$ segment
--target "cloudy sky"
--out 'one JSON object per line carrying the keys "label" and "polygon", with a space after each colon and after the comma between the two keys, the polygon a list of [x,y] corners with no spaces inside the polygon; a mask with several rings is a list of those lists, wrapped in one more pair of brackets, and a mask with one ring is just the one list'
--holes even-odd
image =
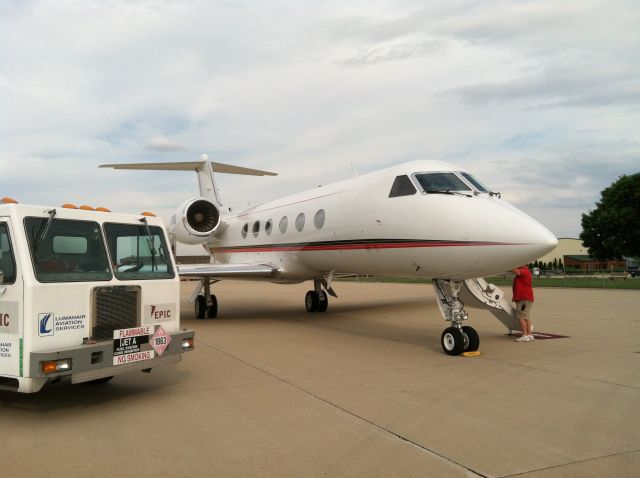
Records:
{"label": "cloudy sky", "polygon": [[196,194],[195,175],[187,173],[114,171],[96,168],[101,163],[195,160],[204,152],[213,160],[279,172],[279,176],[263,178],[220,176],[224,202],[238,208],[351,176],[351,162],[363,173],[417,158],[439,159],[466,168],[511,202],[548,226],[558,237],[578,237],[581,213],[593,208],[601,190],[622,175],[640,171],[640,2],[632,1],[376,1],[80,1],[0,1],[0,195],[38,204],[84,203],[134,213],[152,209],[167,217],[182,201]]}

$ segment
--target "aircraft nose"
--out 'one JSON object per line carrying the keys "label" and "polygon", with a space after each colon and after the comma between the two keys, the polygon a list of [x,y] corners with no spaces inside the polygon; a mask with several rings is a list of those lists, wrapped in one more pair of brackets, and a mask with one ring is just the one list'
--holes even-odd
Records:
{"label": "aircraft nose", "polygon": [[522,255],[523,261],[528,262],[541,257],[552,251],[557,246],[558,241],[554,234],[542,224],[515,207],[507,203],[502,204],[507,210],[503,210],[507,219],[507,223],[510,225],[509,232],[514,243],[520,245],[517,249]]}
{"label": "aircraft nose", "polygon": [[537,248],[537,253],[539,256],[543,256],[550,252],[558,245],[558,241],[554,234],[541,224],[531,218],[530,232],[529,230],[530,239],[530,243]]}

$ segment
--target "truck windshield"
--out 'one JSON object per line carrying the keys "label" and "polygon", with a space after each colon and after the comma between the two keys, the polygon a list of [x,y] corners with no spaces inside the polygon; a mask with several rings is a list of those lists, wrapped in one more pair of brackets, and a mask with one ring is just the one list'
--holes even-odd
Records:
{"label": "truck windshield", "polygon": [[104,224],[109,251],[114,265],[114,272],[116,277],[121,280],[167,279],[175,276],[162,228],[155,226],[110,223]]}
{"label": "truck windshield", "polygon": [[112,278],[102,235],[99,224],[95,222],[47,218],[27,217],[24,222],[36,278],[39,282],[65,282],[106,281]]}
{"label": "truck windshield", "polygon": [[0,223],[0,284],[11,284],[15,282],[15,264],[10,241],[9,235],[6,224]]}

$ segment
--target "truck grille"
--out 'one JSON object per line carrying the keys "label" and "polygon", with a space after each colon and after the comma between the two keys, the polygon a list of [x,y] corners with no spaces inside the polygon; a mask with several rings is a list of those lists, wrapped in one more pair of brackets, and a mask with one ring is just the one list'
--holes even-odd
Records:
{"label": "truck grille", "polygon": [[94,316],[92,335],[95,340],[111,340],[113,337],[113,330],[136,327],[140,324],[139,313],[140,287],[135,286],[127,287],[101,287],[93,289],[93,304]]}

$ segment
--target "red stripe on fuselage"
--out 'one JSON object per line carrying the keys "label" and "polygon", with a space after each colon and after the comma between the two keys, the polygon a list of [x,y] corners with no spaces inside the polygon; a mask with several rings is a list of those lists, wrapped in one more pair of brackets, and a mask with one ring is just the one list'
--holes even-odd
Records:
{"label": "red stripe on fuselage", "polygon": [[264,246],[249,246],[233,247],[211,248],[212,252],[223,253],[262,252],[280,252],[303,251],[324,251],[347,250],[386,249],[415,248],[450,247],[466,247],[514,245],[517,244],[505,243],[481,242],[439,242],[420,241],[416,242],[406,242],[396,243],[392,242],[341,244],[289,244],[281,246],[274,245]]}

